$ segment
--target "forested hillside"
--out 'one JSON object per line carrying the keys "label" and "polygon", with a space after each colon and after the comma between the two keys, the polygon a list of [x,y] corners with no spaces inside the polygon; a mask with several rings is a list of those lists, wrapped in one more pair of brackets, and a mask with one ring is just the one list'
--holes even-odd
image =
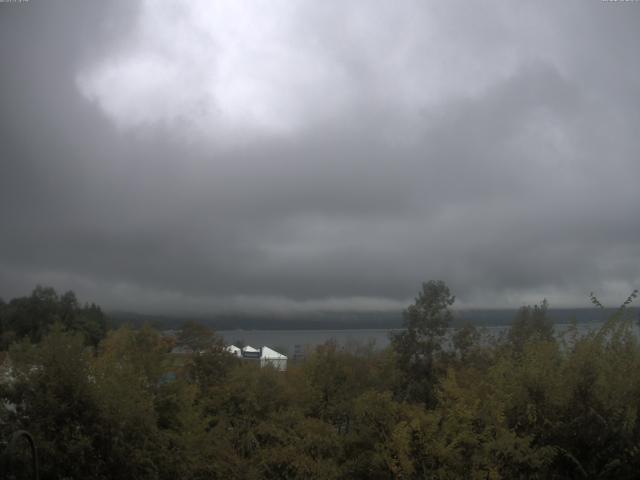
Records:
{"label": "forested hillside", "polygon": [[81,306],[72,294],[57,295],[52,289],[36,289],[32,296],[0,304],[0,323],[6,352],[2,366],[0,425],[3,439],[19,428],[31,432],[40,451],[42,479],[445,479],[571,479],[584,478],[635,479],[640,471],[640,346],[627,308],[636,296],[635,291],[600,330],[581,336],[576,328],[559,337],[548,317],[546,303],[521,308],[506,336],[489,340],[471,325],[456,329],[452,348],[442,348],[455,298],[443,282],[427,282],[404,314],[404,329],[393,337],[390,348],[380,351],[365,347],[346,350],[331,342],[319,347],[303,362],[291,364],[285,373],[241,361],[224,351],[222,340],[205,327],[190,326],[190,341],[205,340],[202,350],[186,357],[169,354],[176,341],[151,328],[106,330],[106,320],[97,306]]}

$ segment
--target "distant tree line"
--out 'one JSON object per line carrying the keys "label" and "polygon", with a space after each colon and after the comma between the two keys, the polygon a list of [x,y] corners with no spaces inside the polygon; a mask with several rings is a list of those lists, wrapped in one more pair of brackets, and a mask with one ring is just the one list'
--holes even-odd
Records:
{"label": "distant tree line", "polygon": [[548,317],[546,302],[520,309],[509,331],[496,339],[470,325],[457,328],[452,336],[446,334],[455,298],[443,282],[425,282],[414,303],[403,312],[404,328],[393,335],[390,347],[380,351],[366,345],[348,350],[331,341],[318,347],[304,362],[292,365],[286,373],[240,361],[227,353],[220,337],[203,325],[188,323],[179,340],[193,347],[194,355],[178,356],[169,353],[176,342],[150,327],[106,330],[104,317],[96,306],[80,306],[68,296],[38,287],[32,296],[2,304],[2,334],[8,348],[0,383],[0,432],[5,437],[19,428],[32,432],[42,455],[42,479],[590,479],[637,479],[640,471],[640,346],[627,307],[637,295],[635,291],[600,329],[581,335],[576,326],[560,335]]}
{"label": "distant tree line", "polygon": [[60,295],[52,288],[37,286],[29,296],[15,298],[6,303],[0,298],[0,349],[4,350],[15,341],[27,338],[32,342],[37,343],[49,333],[54,324],[59,323],[64,329],[81,333],[89,345],[97,346],[101,340],[105,337],[107,329],[107,320],[100,307],[92,303],[81,305],[72,290]]}

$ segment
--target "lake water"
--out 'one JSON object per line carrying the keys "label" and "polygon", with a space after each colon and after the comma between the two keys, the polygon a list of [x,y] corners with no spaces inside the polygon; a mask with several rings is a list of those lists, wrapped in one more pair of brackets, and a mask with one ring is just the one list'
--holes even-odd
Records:
{"label": "lake water", "polygon": [[389,335],[392,330],[388,329],[354,329],[352,330],[233,330],[217,331],[222,336],[227,344],[234,344],[240,341],[247,345],[258,347],[267,346],[287,355],[292,355],[298,345],[301,349],[312,348],[334,339],[338,344],[343,346],[355,342],[363,344],[374,341],[377,348],[384,348],[389,345]]}
{"label": "lake water", "polygon": [[[291,355],[297,350],[311,349],[332,339],[342,346],[353,344],[365,345],[372,342],[376,348],[386,348],[390,342],[389,337],[390,333],[398,330],[388,329],[347,329],[345,330],[224,330],[216,332],[224,337],[226,344],[234,344],[239,342],[256,347],[267,346],[287,355]],[[496,337],[507,330],[509,326],[490,326],[481,328],[491,337]],[[578,324],[578,330],[585,333],[597,328],[603,324],[599,323],[586,323]],[[570,324],[555,324],[556,332],[560,333],[569,328]]]}

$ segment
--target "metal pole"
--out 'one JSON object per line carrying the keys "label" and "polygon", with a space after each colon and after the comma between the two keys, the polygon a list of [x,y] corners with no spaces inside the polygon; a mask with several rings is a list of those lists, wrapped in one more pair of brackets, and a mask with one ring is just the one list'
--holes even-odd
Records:
{"label": "metal pole", "polygon": [[2,479],[8,479],[7,475],[10,469],[13,458],[15,454],[16,447],[21,437],[26,438],[31,450],[32,458],[32,462],[33,480],[39,480],[39,466],[37,450],[32,436],[26,430],[19,430],[13,434],[9,443],[2,455]]}

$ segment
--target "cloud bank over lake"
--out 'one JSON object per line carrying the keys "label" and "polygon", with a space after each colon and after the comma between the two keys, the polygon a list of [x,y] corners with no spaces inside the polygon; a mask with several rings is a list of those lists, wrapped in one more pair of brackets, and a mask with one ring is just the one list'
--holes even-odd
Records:
{"label": "cloud bank over lake", "polygon": [[73,290],[108,307],[149,312],[205,312],[221,310],[396,310],[410,302],[423,280],[444,279],[458,296],[460,306],[516,306],[547,297],[553,306],[585,306],[592,289],[606,302],[621,302],[640,281],[640,54],[640,5],[632,2],[433,2],[193,1],[31,2],[0,5],[0,57],[3,66],[0,93],[0,297],[24,294],[37,283]]}

